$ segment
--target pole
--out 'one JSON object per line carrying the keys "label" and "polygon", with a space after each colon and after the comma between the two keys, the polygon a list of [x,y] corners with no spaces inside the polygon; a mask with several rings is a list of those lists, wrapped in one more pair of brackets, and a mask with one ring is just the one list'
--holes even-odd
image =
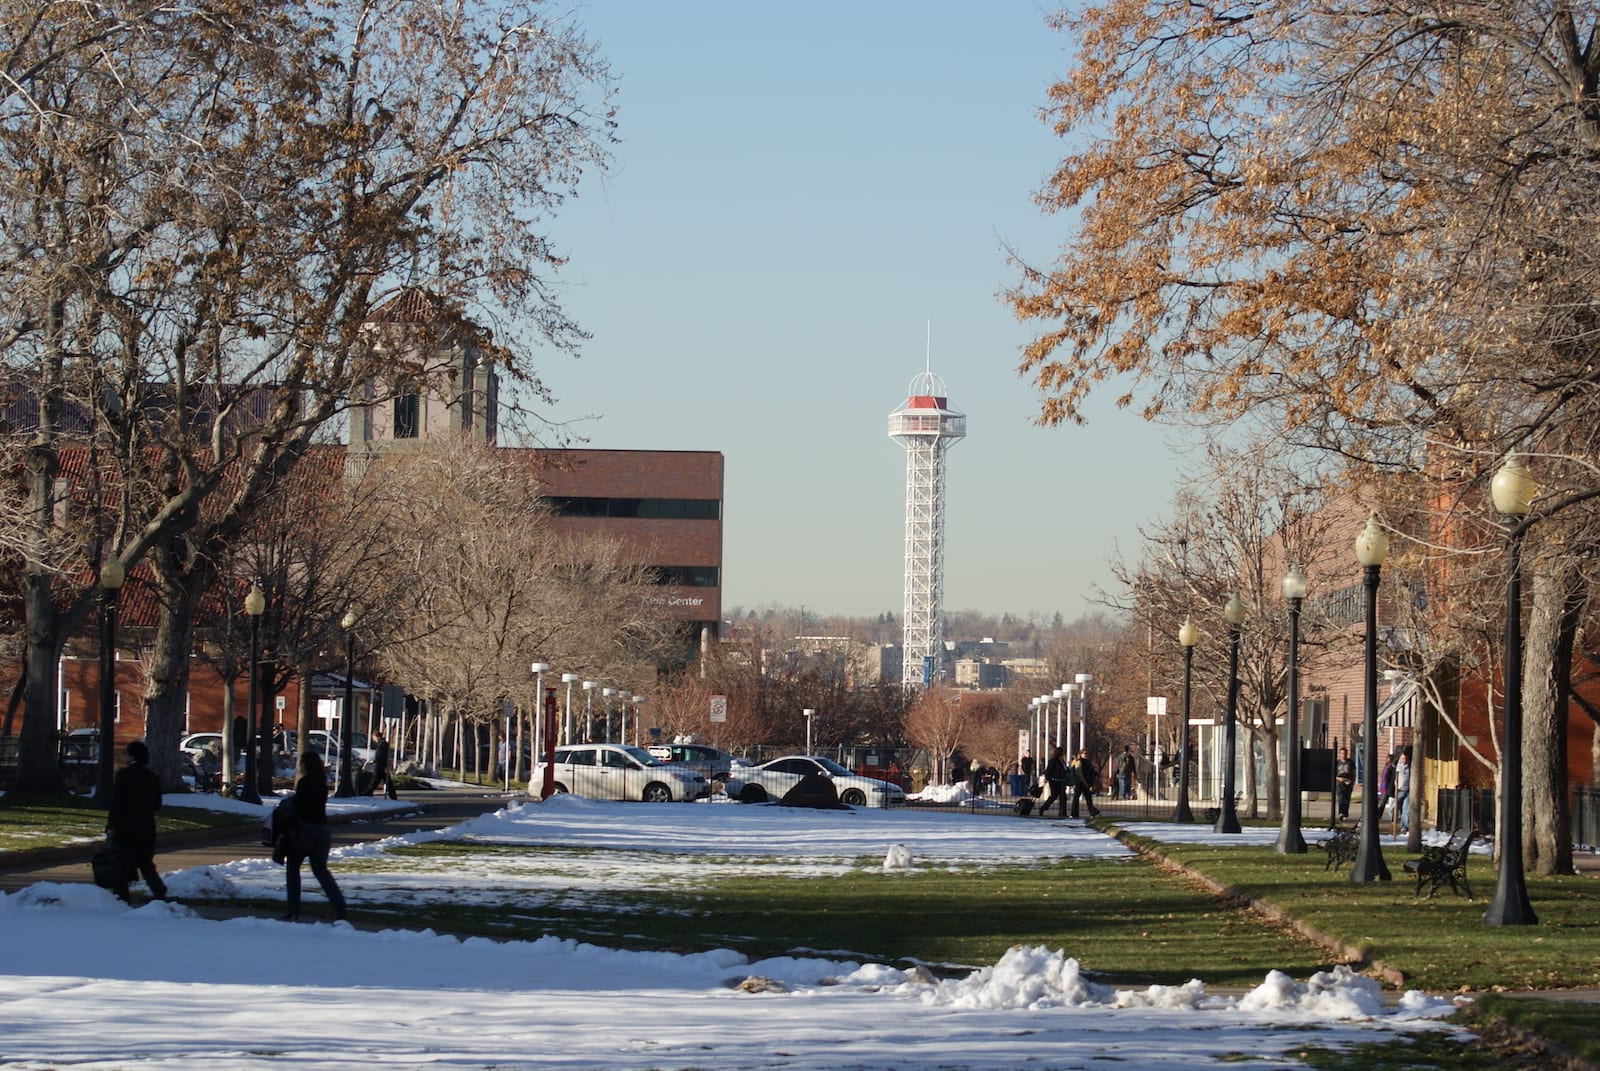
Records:
{"label": "pole", "polygon": [[555,688],[552,684],[543,694],[542,713],[545,747],[543,755],[544,765],[544,774],[541,789],[541,798],[548,799],[555,791],[555,776],[554,765],[557,718],[557,700],[555,694]]}
{"label": "pole", "polygon": [[118,587],[102,582],[101,591],[101,614],[99,704],[96,801],[100,806],[109,808],[114,784],[115,761],[116,665],[115,639],[118,602]]}
{"label": "pole", "polygon": [[1365,611],[1363,747],[1364,757],[1362,776],[1363,797],[1361,830],[1357,858],[1350,872],[1350,882],[1391,881],[1391,875],[1382,857],[1380,843],[1380,816],[1375,809],[1378,793],[1378,769],[1376,712],[1377,707],[1376,606],[1381,565],[1365,565],[1364,569]]}
{"label": "pole", "polygon": [[248,679],[247,722],[248,731],[246,740],[244,781],[240,796],[244,802],[259,804],[262,800],[259,790],[257,766],[259,758],[257,746],[257,690],[259,634],[259,613],[249,614],[251,623],[250,636],[250,655]]}
{"label": "pole", "polygon": [[1483,920],[1486,925],[1499,926],[1536,925],[1538,920],[1528,898],[1523,867],[1522,793],[1522,710],[1520,600],[1520,561],[1524,523],[1513,526],[1508,538],[1502,737],[1501,797],[1496,828],[1498,854],[1496,892]]}
{"label": "pole", "polygon": [[354,701],[353,672],[355,641],[353,622],[347,625],[347,647],[346,676],[339,731],[340,749],[335,796],[339,798],[350,798],[357,795],[353,781],[352,761],[353,743],[353,705]]}
{"label": "pole", "polygon": [[1300,829],[1301,821],[1300,781],[1299,777],[1300,755],[1298,719],[1298,633],[1302,597],[1290,597],[1289,602],[1289,658],[1287,668],[1287,713],[1286,724],[1288,757],[1285,789],[1286,799],[1282,824],[1274,850],[1280,854],[1304,854],[1308,850]]}
{"label": "pole", "polygon": [[1236,811],[1235,792],[1235,766],[1237,707],[1239,689],[1238,672],[1238,660],[1240,641],[1240,625],[1229,622],[1230,642],[1228,689],[1224,746],[1226,751],[1222,797],[1219,815],[1213,830],[1221,834],[1237,834],[1242,832]]}
{"label": "pole", "polygon": [[1179,737],[1180,745],[1178,758],[1179,766],[1179,780],[1176,806],[1172,821],[1176,823],[1194,823],[1194,818],[1189,801],[1189,779],[1188,775],[1191,747],[1190,716],[1193,644],[1183,644],[1183,668],[1182,719]]}

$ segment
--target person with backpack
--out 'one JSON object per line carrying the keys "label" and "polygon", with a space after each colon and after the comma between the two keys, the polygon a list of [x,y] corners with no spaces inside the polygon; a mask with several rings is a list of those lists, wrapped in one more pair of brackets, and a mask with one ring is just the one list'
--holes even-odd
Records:
{"label": "person with backpack", "polygon": [[331,844],[331,832],[326,811],[328,792],[326,767],[321,757],[314,749],[306,748],[299,755],[292,810],[293,829],[284,831],[287,840],[285,853],[287,905],[282,921],[295,921],[299,915],[301,895],[300,865],[309,859],[311,870],[333,907],[335,920],[346,919],[346,902],[327,865]]}
{"label": "person with backpack", "polygon": [[375,732],[373,736],[374,754],[370,764],[371,778],[367,794],[374,795],[382,783],[388,799],[394,800],[398,798],[393,782],[392,774],[391,747],[382,732]]}
{"label": "person with backpack", "polygon": [[144,740],[133,740],[127,744],[125,751],[129,761],[116,775],[113,782],[106,828],[107,841],[126,856],[129,863],[129,878],[110,890],[122,901],[128,902],[131,872],[136,871],[145,881],[156,900],[167,900],[167,888],[155,865],[154,856],[157,836],[156,813],[162,806],[162,790],[158,775],[149,768],[150,752]]}
{"label": "person with backpack", "polygon": [[1044,776],[1049,789],[1049,794],[1039,808],[1039,817],[1045,817],[1050,804],[1059,800],[1058,818],[1065,818],[1067,811],[1067,791],[1070,779],[1070,772],[1062,747],[1056,747],[1052,752],[1045,769]]}
{"label": "person with backpack", "polygon": [[1090,817],[1097,817],[1100,813],[1093,800],[1093,791],[1098,772],[1090,759],[1087,748],[1083,748],[1073,765],[1074,782],[1071,815],[1074,819],[1079,817],[1079,800],[1085,800]]}

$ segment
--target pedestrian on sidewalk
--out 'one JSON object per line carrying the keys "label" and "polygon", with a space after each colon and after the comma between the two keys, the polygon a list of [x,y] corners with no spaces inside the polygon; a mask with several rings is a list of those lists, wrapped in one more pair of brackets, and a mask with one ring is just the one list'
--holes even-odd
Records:
{"label": "pedestrian on sidewalk", "polygon": [[1044,776],[1049,789],[1049,794],[1041,805],[1039,811],[1040,817],[1045,817],[1050,804],[1059,800],[1058,818],[1065,818],[1067,813],[1067,791],[1070,775],[1063,748],[1057,746],[1052,752],[1045,768]]}
{"label": "pedestrian on sidewalk", "polygon": [[309,859],[312,872],[334,909],[334,919],[339,920],[346,918],[346,902],[327,865],[331,844],[331,832],[326,811],[328,792],[326,768],[320,755],[310,748],[300,751],[295,785],[293,813],[296,827],[289,837],[286,856],[287,909],[282,919],[290,922],[298,919],[301,896],[301,864]]}
{"label": "pedestrian on sidewalk", "polygon": [[[114,777],[106,828],[107,841],[128,856],[131,866],[147,884],[153,897],[158,900],[166,900],[167,888],[155,865],[154,856],[156,841],[156,812],[162,807],[162,791],[158,775],[149,768],[150,756],[148,747],[142,739],[128,742],[125,751],[129,761]],[[129,881],[111,890],[122,901],[129,902]]]}
{"label": "pedestrian on sidewalk", "polygon": [[395,801],[398,797],[393,783],[391,767],[391,748],[382,732],[375,732],[373,736],[374,744],[374,754],[371,764],[372,776],[367,795],[375,795],[381,782],[388,799]]}
{"label": "pedestrian on sidewalk", "polygon": [[1086,803],[1089,817],[1097,817],[1100,812],[1093,800],[1094,788],[1099,772],[1092,763],[1087,748],[1083,748],[1079,753],[1073,766],[1074,782],[1071,810],[1071,817],[1078,818],[1080,811],[1079,805],[1080,799]]}
{"label": "pedestrian on sidewalk", "polygon": [[1349,819],[1349,811],[1356,773],[1356,769],[1348,747],[1342,747],[1335,769],[1336,790],[1337,794],[1336,819],[1345,820]]}

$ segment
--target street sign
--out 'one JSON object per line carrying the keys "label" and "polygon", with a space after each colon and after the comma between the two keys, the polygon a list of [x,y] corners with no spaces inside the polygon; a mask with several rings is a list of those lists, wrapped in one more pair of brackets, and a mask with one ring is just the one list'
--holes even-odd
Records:
{"label": "street sign", "polygon": [[714,695],[710,697],[709,720],[713,723],[724,723],[727,719],[727,698],[723,695]]}
{"label": "street sign", "polygon": [[1149,696],[1147,699],[1147,715],[1159,718],[1165,715],[1167,704],[1167,697],[1161,696]]}

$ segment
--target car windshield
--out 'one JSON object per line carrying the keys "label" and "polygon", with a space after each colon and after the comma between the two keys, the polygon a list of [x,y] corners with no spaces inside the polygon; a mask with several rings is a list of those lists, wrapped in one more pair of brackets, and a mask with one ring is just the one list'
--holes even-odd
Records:
{"label": "car windshield", "polygon": [[642,764],[648,766],[666,765],[642,748],[633,746],[625,746],[621,749]]}
{"label": "car windshield", "polygon": [[851,771],[838,763],[826,758],[813,756],[812,759],[829,773],[835,775],[850,775]]}

